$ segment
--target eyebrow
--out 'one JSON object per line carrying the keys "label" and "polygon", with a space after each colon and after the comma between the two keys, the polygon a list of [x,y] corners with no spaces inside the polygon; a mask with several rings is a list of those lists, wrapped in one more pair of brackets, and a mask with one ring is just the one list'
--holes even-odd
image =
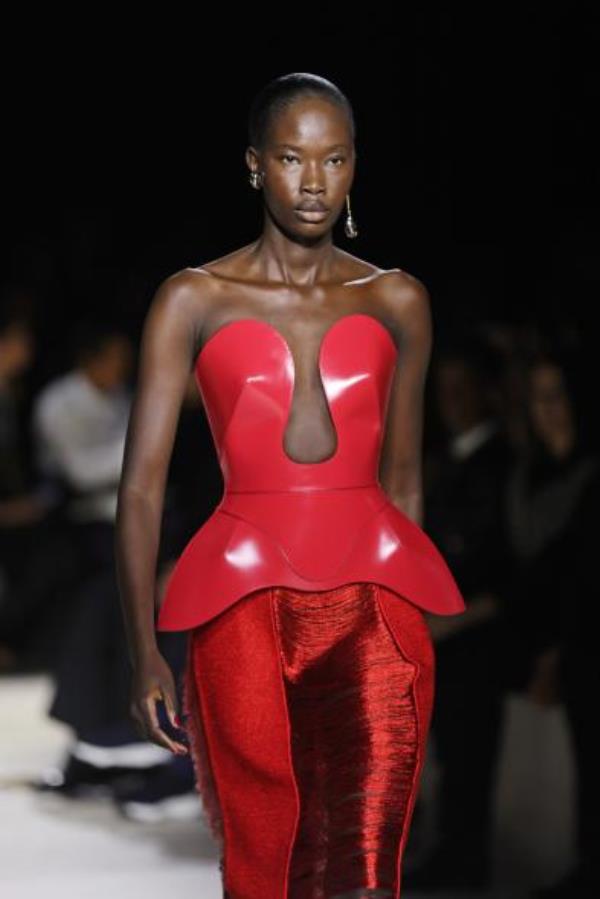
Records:
{"label": "eyebrow", "polygon": [[[300,151],[304,148],[288,143],[279,143],[275,144],[275,148],[282,148],[286,147],[295,150]],[[347,149],[347,145],[340,143],[341,144],[336,144],[329,147],[328,150],[329,151],[336,149]]]}

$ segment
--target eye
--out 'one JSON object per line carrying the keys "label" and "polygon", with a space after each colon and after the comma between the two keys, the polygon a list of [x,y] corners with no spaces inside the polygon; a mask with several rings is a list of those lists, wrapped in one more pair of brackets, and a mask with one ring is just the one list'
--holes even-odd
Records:
{"label": "eye", "polygon": [[[334,162],[343,163],[344,161],[344,157],[340,156],[336,156],[338,157],[333,157],[330,161]],[[340,166],[335,166],[338,167]]]}
{"label": "eye", "polygon": [[290,159],[294,160],[298,158],[295,155],[288,153],[281,156],[280,159],[285,160]]}

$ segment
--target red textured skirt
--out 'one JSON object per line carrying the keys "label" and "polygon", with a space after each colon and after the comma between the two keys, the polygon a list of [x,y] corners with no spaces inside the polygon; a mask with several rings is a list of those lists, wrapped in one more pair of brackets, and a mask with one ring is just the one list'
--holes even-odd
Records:
{"label": "red textured skirt", "polygon": [[183,683],[183,711],[199,792],[206,819],[220,850],[224,895],[228,899],[397,899],[400,895],[401,865],[422,770],[434,696],[434,648],[423,610],[379,584],[363,582],[315,593],[276,586],[254,591],[205,624],[189,631],[187,659]]}

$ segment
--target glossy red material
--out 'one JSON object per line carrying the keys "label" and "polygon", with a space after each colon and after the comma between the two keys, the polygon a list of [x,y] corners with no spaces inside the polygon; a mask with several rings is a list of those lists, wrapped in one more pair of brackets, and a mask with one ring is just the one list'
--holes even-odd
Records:
{"label": "glossy red material", "polygon": [[397,899],[400,895],[402,862],[422,770],[433,705],[435,663],[432,640],[421,609],[375,583],[357,583],[314,594],[277,586],[252,593],[217,618],[190,632],[183,695],[187,729],[203,807],[223,860],[223,883],[227,899],[345,899],[358,896]]}
{"label": "glossy red material", "polygon": [[443,557],[427,534],[392,503],[378,481],[379,463],[397,350],[391,334],[374,316],[359,313],[343,316],[326,331],[319,350],[319,370],[338,444],[334,456],[316,464],[291,460],[283,446],[294,388],[294,358],[285,338],[269,323],[258,319],[238,319],[221,326],[203,347],[196,361],[195,374],[221,465],[225,487],[223,497],[210,517],[189,541],[171,574],[156,625],[158,631],[187,630],[209,621],[251,591],[275,585],[316,592],[359,581],[379,583],[427,611],[445,616],[465,611],[465,602]]}

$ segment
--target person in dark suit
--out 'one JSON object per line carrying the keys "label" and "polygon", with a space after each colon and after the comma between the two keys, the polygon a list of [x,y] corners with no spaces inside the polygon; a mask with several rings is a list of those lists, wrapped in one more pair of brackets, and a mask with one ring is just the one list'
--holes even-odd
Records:
{"label": "person in dark suit", "polygon": [[440,772],[435,805],[437,813],[435,844],[425,859],[405,874],[404,885],[406,889],[485,886],[491,881],[495,783],[504,721],[504,671],[506,647],[503,637],[503,599],[508,581],[508,549],[503,512],[504,487],[513,451],[501,427],[497,404],[501,367],[491,347],[475,336],[466,336],[440,352],[433,368],[437,406],[444,433],[442,445],[427,461],[425,484],[425,529],[440,548],[456,578],[467,605],[465,614],[449,619],[431,618],[430,623],[436,647],[436,704],[432,721],[432,742]]}

